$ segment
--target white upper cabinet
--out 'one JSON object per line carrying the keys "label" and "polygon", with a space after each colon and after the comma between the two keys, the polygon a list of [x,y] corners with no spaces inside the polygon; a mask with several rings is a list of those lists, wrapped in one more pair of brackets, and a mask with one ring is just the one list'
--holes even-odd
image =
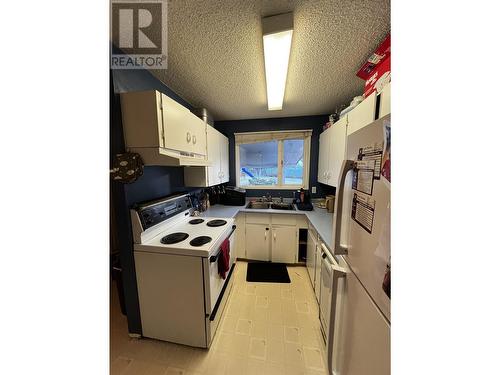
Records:
{"label": "white upper cabinet", "polygon": [[338,178],[344,157],[345,153],[346,143],[346,129],[348,121],[346,117],[344,116],[332,126],[332,132],[330,142],[330,155],[328,165],[327,180],[327,184],[332,186],[337,187],[338,183]]}
{"label": "white upper cabinet", "polygon": [[221,161],[221,168],[220,166],[221,172],[221,183],[224,183],[229,181],[229,139],[221,133],[220,135],[221,139],[220,143]]}
{"label": "white upper cabinet", "polygon": [[330,141],[331,127],[320,134],[319,141],[318,169],[318,182],[322,183],[327,184],[327,174],[329,167],[328,165],[330,148]]}
{"label": "white upper cabinet", "polygon": [[375,120],[376,106],[376,101],[377,97],[376,92],[374,92],[367,98],[366,98],[358,105],[346,115],[348,124],[347,129],[347,135],[349,135],[369,124]]}
{"label": "white upper cabinet", "polygon": [[186,186],[197,187],[205,187],[212,186],[227,182],[229,181],[229,153],[228,138],[211,126],[206,124],[206,137],[207,141],[206,145],[207,151],[207,158],[209,165],[206,167],[188,167],[184,169],[184,182]]}
{"label": "white upper cabinet", "polygon": [[176,166],[189,165],[207,165],[206,156],[206,142],[205,123],[183,106],[167,96],[157,91],[146,91],[125,93],[121,94],[122,119],[126,146],[130,151],[139,153],[143,159],[146,165],[172,165]]}
{"label": "white upper cabinet", "polygon": [[345,153],[347,118],[345,115],[330,127],[320,134],[319,156],[318,163],[318,181],[325,184],[336,187],[339,173]]}
{"label": "white upper cabinet", "polygon": [[175,150],[206,156],[206,141],[205,122],[174,100],[161,93],[161,106],[162,110],[165,139],[165,148]]}
{"label": "white upper cabinet", "polygon": [[336,122],[330,127],[320,134],[318,168],[318,182],[332,186],[337,187],[340,170],[345,157],[346,141],[348,135],[358,130],[371,123],[375,120],[376,106],[376,93],[374,93]]}
{"label": "white upper cabinet", "polygon": [[390,81],[389,83],[385,85],[385,86],[380,94],[380,95],[379,118],[383,117],[388,114],[391,113],[391,86]]}
{"label": "white upper cabinet", "polygon": [[200,182],[196,185],[203,186],[211,186],[219,184],[220,180],[220,148],[221,134],[216,129],[211,126],[207,125],[207,155],[210,165],[203,170],[200,168],[185,168],[185,183],[189,186],[189,182],[196,184],[196,182],[192,181],[191,175],[201,174]]}

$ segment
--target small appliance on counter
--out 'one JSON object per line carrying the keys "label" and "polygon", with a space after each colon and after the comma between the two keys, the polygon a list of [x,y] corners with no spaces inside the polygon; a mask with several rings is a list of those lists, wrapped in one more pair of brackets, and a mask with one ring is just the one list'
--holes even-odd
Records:
{"label": "small appliance on counter", "polygon": [[327,195],[325,199],[325,203],[327,210],[328,213],[333,213],[334,211],[335,196],[333,195]]}
{"label": "small appliance on counter", "polygon": [[313,200],[312,204],[313,202],[314,207],[322,209],[326,209],[327,208],[326,203],[326,199],[324,198],[319,198],[314,200]]}
{"label": "small appliance on counter", "polygon": [[294,192],[294,202],[296,205],[298,210],[305,211],[312,211],[313,207],[311,203],[311,198],[308,190],[305,190],[301,188],[301,189]]}
{"label": "small appliance on counter", "polygon": [[246,204],[246,190],[244,189],[232,186],[227,186],[225,189],[225,193],[221,197],[220,203],[224,205],[235,206],[242,206]]}

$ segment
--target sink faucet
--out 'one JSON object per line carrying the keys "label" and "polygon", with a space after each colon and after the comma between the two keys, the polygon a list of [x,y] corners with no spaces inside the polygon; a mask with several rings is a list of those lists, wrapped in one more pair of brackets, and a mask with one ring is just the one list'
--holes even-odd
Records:
{"label": "sink faucet", "polygon": [[273,201],[272,200],[272,197],[270,193],[269,192],[267,193],[263,196],[263,200],[269,202]]}

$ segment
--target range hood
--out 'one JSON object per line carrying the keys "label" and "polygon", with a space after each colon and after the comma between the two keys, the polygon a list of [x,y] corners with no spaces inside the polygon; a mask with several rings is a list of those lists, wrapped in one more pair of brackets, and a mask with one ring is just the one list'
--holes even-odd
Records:
{"label": "range hood", "polygon": [[160,166],[212,166],[211,162],[204,156],[191,153],[186,153],[167,149],[160,147],[143,147],[139,148],[129,148],[129,151],[137,153],[141,156],[145,165]]}

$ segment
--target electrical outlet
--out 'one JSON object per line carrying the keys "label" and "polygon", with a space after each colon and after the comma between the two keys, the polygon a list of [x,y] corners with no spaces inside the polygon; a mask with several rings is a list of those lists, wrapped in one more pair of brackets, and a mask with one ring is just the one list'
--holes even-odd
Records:
{"label": "electrical outlet", "polygon": [[313,194],[317,193],[316,192],[316,186],[312,186],[312,190],[311,188]]}

